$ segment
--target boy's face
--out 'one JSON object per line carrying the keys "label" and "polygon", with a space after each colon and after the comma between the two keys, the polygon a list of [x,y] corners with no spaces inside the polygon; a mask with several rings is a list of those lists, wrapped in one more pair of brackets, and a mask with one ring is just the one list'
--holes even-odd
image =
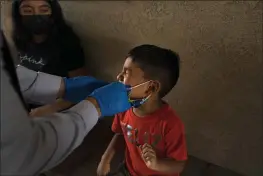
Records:
{"label": "boy's face", "polygon": [[[117,79],[119,81],[126,85],[128,85],[132,87],[145,82],[150,81],[144,78],[144,72],[140,69],[138,65],[132,61],[132,59],[128,57],[125,62],[122,69],[121,73],[118,74]],[[149,82],[133,89],[132,90],[130,96],[133,99],[138,99],[147,97],[151,92],[149,92],[149,90],[150,82]]]}

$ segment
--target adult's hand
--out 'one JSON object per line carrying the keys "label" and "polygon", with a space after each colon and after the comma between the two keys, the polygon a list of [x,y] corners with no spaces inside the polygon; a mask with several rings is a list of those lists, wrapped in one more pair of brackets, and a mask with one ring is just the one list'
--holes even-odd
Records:
{"label": "adult's hand", "polygon": [[80,77],[68,78],[64,78],[64,85],[61,85],[61,87],[65,86],[64,96],[62,93],[63,91],[63,87],[62,90],[60,92],[60,97],[62,97],[64,99],[73,103],[77,103],[83,100],[89,96],[95,89],[102,87],[108,84],[108,83],[104,81],[98,80],[96,78],[89,76],[78,76]]}
{"label": "adult's hand", "polygon": [[62,78],[58,76],[48,74],[40,72],[36,72],[27,68],[23,66],[18,65],[16,69],[17,74],[20,85],[21,90],[24,96],[27,101],[42,104],[47,104],[52,103],[58,98],[62,98],[66,100],[75,104],[83,100],[96,89],[106,85],[109,83],[99,80],[98,80],[93,77],[87,76],[83,76],[72,78]]}
{"label": "adult's hand", "polygon": [[123,112],[131,108],[131,105],[129,101],[128,92],[129,91],[127,86],[119,82],[115,82],[102,87],[97,89],[91,93],[89,97],[96,99],[97,103],[98,103],[101,114],[101,116],[109,116],[114,115],[118,113]]}

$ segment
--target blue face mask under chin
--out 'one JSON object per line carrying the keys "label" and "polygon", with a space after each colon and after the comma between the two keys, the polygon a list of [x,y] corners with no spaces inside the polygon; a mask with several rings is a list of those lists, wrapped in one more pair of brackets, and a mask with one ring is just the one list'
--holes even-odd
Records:
{"label": "blue face mask under chin", "polygon": [[[129,102],[131,103],[132,107],[137,108],[139,107],[147,101],[151,96],[151,94],[145,98],[133,100],[129,98]],[[151,81],[146,81],[146,82],[139,84],[135,86],[129,88],[129,91],[131,91],[131,90],[147,83]]]}

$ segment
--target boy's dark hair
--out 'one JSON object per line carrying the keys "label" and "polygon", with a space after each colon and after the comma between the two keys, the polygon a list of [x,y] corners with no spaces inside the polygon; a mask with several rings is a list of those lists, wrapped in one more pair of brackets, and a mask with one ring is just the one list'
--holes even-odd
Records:
{"label": "boy's dark hair", "polygon": [[[78,37],[74,32],[71,27],[67,24],[63,16],[62,10],[58,1],[56,0],[46,0],[50,5],[52,12],[51,17],[54,21],[54,25],[51,32],[49,36],[49,39],[53,41],[51,43],[57,44],[57,46],[64,46],[67,40],[71,40],[72,43],[80,43],[80,41]],[[14,0],[12,6],[12,15],[13,27],[12,36],[14,43],[18,50],[20,50],[25,51],[28,46],[31,42],[32,38],[32,36],[25,28],[22,23],[22,18],[19,12],[19,7],[21,3],[24,0]]]}
{"label": "boy's dark hair", "polygon": [[154,80],[158,80],[161,84],[161,89],[158,95],[162,98],[167,94],[169,93],[171,89],[175,86],[178,80],[179,76],[179,67],[180,59],[178,54],[171,50],[152,45],[146,44],[145,45],[141,45],[134,48],[128,53],[128,57],[129,57],[143,70],[145,74],[145,78]]}

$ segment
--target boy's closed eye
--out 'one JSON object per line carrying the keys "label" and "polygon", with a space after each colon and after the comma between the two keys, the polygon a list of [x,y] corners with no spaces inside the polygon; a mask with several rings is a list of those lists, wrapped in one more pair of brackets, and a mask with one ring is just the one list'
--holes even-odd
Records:
{"label": "boy's closed eye", "polygon": [[126,67],[123,71],[124,76],[125,75],[129,75],[128,74],[130,75],[132,71],[130,70],[132,69],[128,69]]}
{"label": "boy's closed eye", "polygon": [[131,75],[131,70],[126,68],[123,68],[122,72],[118,74],[117,79],[119,81],[123,82],[125,78]]}

